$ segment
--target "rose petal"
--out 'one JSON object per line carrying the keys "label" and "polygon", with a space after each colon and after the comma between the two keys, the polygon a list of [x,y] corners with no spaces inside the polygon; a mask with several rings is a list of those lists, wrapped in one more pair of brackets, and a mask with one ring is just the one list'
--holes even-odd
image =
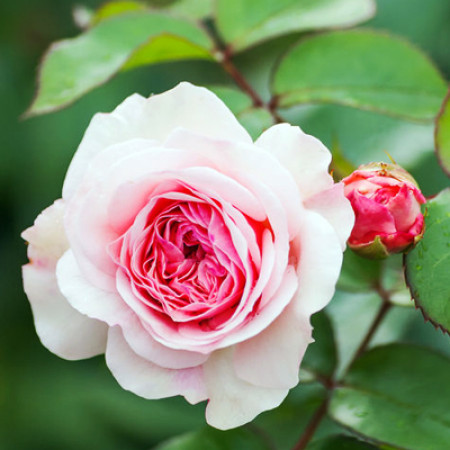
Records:
{"label": "rose petal", "polygon": [[288,389],[278,389],[262,388],[251,384],[237,377],[233,369],[233,353],[231,349],[224,349],[213,353],[204,366],[204,374],[209,400],[206,410],[206,417],[208,424],[218,429],[225,430],[240,426],[251,421],[261,412],[272,409],[280,405],[288,393]]}
{"label": "rose petal", "polygon": [[340,240],[342,250],[345,250],[347,240],[352,230],[355,220],[355,215],[352,207],[349,201],[344,194],[344,186],[341,182],[334,185],[330,188],[318,193],[311,197],[305,202],[305,206],[309,209],[318,213],[325,218],[333,227]]}
{"label": "rose petal", "polygon": [[320,215],[312,211],[306,210],[298,238],[292,245],[294,252],[296,248],[298,259],[297,273],[298,277],[298,290],[293,302],[300,317],[311,315],[325,307],[334,295],[335,285],[339,276],[342,263],[343,256],[338,236],[328,221]]}
{"label": "rose petal", "polygon": [[370,242],[376,234],[392,234],[396,232],[394,218],[386,206],[378,203],[355,192],[351,192],[348,197],[352,204],[355,214],[355,226],[353,229],[349,242],[356,244]]}
{"label": "rose petal", "polygon": [[36,330],[41,341],[50,351],[63,358],[71,360],[83,359],[104,353],[106,346],[107,325],[102,322],[91,319],[72,308],[58,288],[54,271],[44,269],[31,264],[23,266],[23,274],[24,288],[32,308]]}
{"label": "rose petal", "polygon": [[56,275],[59,288],[72,307],[89,317],[101,320],[112,326],[126,322],[132,313],[119,295],[115,292],[111,292],[103,290],[91,284],[81,272],[73,253],[72,250],[69,250],[59,259],[56,270]]}
{"label": "rose petal", "polygon": [[66,200],[71,197],[82,179],[90,161],[96,154],[113,144],[117,144],[135,138],[150,138],[162,142],[174,128],[181,127],[214,138],[240,141],[250,143],[251,138],[232,113],[218,97],[207,89],[184,82],[166,92],[146,99],[136,94],[128,98],[110,114],[97,114],[91,122],[69,168],[64,184],[63,196]]}
{"label": "rose petal", "polygon": [[133,351],[141,357],[161,367],[171,369],[182,369],[199,366],[207,360],[209,355],[199,353],[184,351],[174,350],[163,345],[156,341],[141,324],[137,316],[133,315],[128,321],[122,324],[122,331],[124,338]]}
{"label": "rose petal", "polygon": [[413,190],[408,186],[405,183],[400,189],[397,195],[389,200],[387,207],[394,218],[395,222],[396,230],[402,232],[408,232],[409,230],[415,222],[417,217],[421,212],[420,205],[416,200]]}
{"label": "rose petal", "polygon": [[64,202],[59,200],[43,211],[37,218],[34,225],[23,232],[21,236],[29,242],[28,251],[30,263],[23,267],[23,274],[24,288],[32,308],[37,333],[44,345],[52,352],[65,359],[85,359],[104,352],[106,343],[106,326],[101,322],[91,319],[72,308],[60,291],[57,284],[55,272],[57,261],[66,250],[68,245],[63,226]]}
{"label": "rose petal", "polygon": [[[296,184],[289,171],[277,158],[254,145],[247,145],[241,142],[224,142],[190,132],[189,130],[177,129],[168,138],[165,146],[190,150],[194,154],[202,155],[211,159],[215,169],[235,180],[242,185],[253,191],[254,187],[263,185],[283,206],[283,215],[287,216],[288,222],[289,236],[295,235],[298,229],[298,223],[302,208],[302,202]],[[234,196],[234,201],[239,200]]]}
{"label": "rose petal", "polygon": [[276,157],[285,168],[289,170],[297,183],[304,200],[311,196],[331,187],[333,183],[332,178],[328,172],[328,168],[331,161],[331,155],[327,148],[316,138],[303,132],[298,126],[293,126],[286,123],[275,125],[271,127],[262,134],[254,144],[264,149]]}
{"label": "rose petal", "polygon": [[254,385],[270,388],[293,388],[298,382],[299,366],[308,345],[312,340],[312,329],[308,319],[299,316],[292,306],[288,305],[281,315],[267,328],[253,338],[237,344],[234,356],[234,369],[238,377]]}
{"label": "rose petal", "polygon": [[110,327],[109,332],[106,353],[106,360],[108,367],[120,385],[125,389],[147,399],[157,399],[179,395],[183,395],[189,403],[194,404],[206,399],[206,393],[203,378],[203,371],[201,366],[192,368],[173,370],[160,367],[142,358],[133,352],[125,340],[119,327]]}

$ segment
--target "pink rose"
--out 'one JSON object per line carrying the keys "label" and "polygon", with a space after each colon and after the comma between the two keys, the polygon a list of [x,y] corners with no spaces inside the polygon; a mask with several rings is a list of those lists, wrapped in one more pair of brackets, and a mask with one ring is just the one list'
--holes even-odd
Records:
{"label": "pink rose", "polygon": [[97,114],[91,122],[69,168],[64,185],[62,198],[45,210],[22,236],[29,242],[29,263],[23,269],[25,290],[32,305],[37,331],[44,345],[59,356],[69,359],[85,358],[105,352],[107,365],[122,387],[148,399],[182,395],[193,404],[207,399],[206,417],[209,424],[225,430],[249,422],[260,412],[277,407],[298,380],[298,368],[308,344],[312,341],[309,317],[330,301],[341,268],[342,252],[354,221],[352,209],[343,192],[343,184],[334,185],[328,171],[331,155],[318,140],[287,124],[275,125],[254,142],[228,109],[212,92],[183,82],[171,91],[147,99],[133,94],[110,114]]}
{"label": "pink rose", "polygon": [[361,166],[343,181],[345,185],[345,194],[351,203],[356,217],[355,224],[348,242],[351,248],[362,255],[374,258],[383,258],[392,253],[397,253],[403,251],[421,239],[424,231],[424,218],[421,212],[420,204],[425,203],[425,199],[411,175],[399,166],[393,164],[379,163],[373,163]]}

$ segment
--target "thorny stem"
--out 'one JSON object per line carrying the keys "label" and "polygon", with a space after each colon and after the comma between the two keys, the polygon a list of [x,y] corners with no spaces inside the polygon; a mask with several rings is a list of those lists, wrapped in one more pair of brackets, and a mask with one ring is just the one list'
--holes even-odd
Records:
{"label": "thorny stem", "polygon": [[[347,368],[346,373],[353,364],[366,350],[379,326],[392,306],[390,299],[390,293],[384,289],[380,283],[376,284],[375,289],[381,298],[382,302],[378,311],[364,338],[355,353],[350,363]],[[325,379],[326,383],[324,380],[319,380],[327,390],[327,397],[322,403],[316,411],[300,437],[299,441],[295,445],[292,450],[301,450],[305,449],[321,422],[325,417],[327,413],[329,401],[336,384],[331,380]]]}

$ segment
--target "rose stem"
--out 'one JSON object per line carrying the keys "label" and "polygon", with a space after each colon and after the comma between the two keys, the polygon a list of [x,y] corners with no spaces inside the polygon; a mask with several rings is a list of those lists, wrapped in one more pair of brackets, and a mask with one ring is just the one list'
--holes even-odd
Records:
{"label": "rose stem", "polygon": [[306,427],[299,440],[293,448],[293,450],[301,450],[305,449],[310,440],[313,436],[316,430],[325,416],[327,412],[329,400],[329,394],[327,397],[321,404],[312,417],[310,421]]}
{"label": "rose stem", "polygon": [[273,96],[267,104],[253,88],[244,76],[241,71],[237,68],[232,59],[233,53],[230,46],[225,46],[222,39],[218,34],[216,29],[205,24],[205,30],[215,44],[215,48],[214,52],[216,56],[216,60],[231,77],[244,94],[246,94],[252,101],[254,107],[266,109],[270,114],[273,120],[274,124],[285,122],[278,114],[276,110],[277,104],[277,98]]}
{"label": "rose stem", "polygon": [[[350,363],[344,373],[344,376],[357,359],[366,351],[369,344],[381,323],[392,306],[389,292],[384,289],[380,283],[377,283],[374,288],[381,298],[382,302],[378,311],[367,333],[355,353]],[[321,404],[312,417],[297,443],[292,450],[301,450],[305,449],[323,419],[327,413],[329,401],[332,393],[336,385],[332,382],[323,383],[322,383],[328,390],[326,399]]]}
{"label": "rose stem", "polygon": [[253,106],[266,109],[270,114],[275,124],[285,122],[278,114],[276,111],[276,100],[274,97],[266,104],[259,95],[248,82],[244,76],[235,65],[231,57],[232,55],[230,49],[228,49],[218,51],[221,56],[220,63],[226,72],[232,77],[236,84],[243,92],[249,96],[253,103]]}
{"label": "rose stem", "polygon": [[392,305],[390,302],[390,297],[389,293],[378,282],[375,289],[381,298],[382,302],[379,309],[377,314],[374,319],[366,335],[356,351],[351,361],[348,366],[348,368],[352,366],[355,361],[366,351],[368,345],[372,339],[380,324],[390,309]]}

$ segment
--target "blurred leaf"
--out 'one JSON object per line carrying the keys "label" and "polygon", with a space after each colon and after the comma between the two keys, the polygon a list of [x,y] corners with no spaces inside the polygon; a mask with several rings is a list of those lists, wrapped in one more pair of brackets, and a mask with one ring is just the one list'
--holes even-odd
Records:
{"label": "blurred leaf", "polygon": [[153,12],[157,11],[172,14],[176,16],[196,20],[201,20],[212,15],[213,9],[213,0],[184,0],[161,2],[150,4],[132,0],[124,1],[119,0],[117,1],[111,1],[106,3],[99,8],[94,15],[92,20],[91,25],[95,24],[107,18],[129,12],[135,11],[152,10]]}
{"label": "blurred leaf", "polygon": [[253,107],[252,101],[248,96],[238,89],[226,86],[210,86],[210,88],[230,109],[244,127],[249,133],[254,140],[259,137],[263,131],[273,125],[273,119],[270,113],[266,109],[262,108]]}
{"label": "blurred leaf", "polygon": [[315,341],[308,348],[302,362],[302,367],[311,372],[327,378],[332,377],[337,365],[337,352],[332,324],[326,313],[322,311],[313,315],[311,319],[311,323],[313,327],[313,337]]}
{"label": "blurred leaf", "polygon": [[371,0],[264,0],[257,1],[250,0],[218,0],[217,13],[217,26],[224,40],[235,51],[242,50],[263,41],[285,34],[309,30],[333,27],[343,27],[352,26],[373,16],[375,9],[375,3]]}
{"label": "blurred leaf", "polygon": [[336,389],[330,402],[330,414],[338,422],[356,432],[378,442],[409,450],[440,449],[447,448],[450,441],[450,411],[448,404],[450,389],[448,378],[450,371],[450,359],[426,349],[407,345],[393,344],[387,346],[374,348],[357,360],[343,380],[344,386]]}
{"label": "blurred leaf", "polygon": [[27,115],[34,115],[55,110],[71,103],[93,88],[102,84],[129,63],[133,66],[164,61],[171,59],[211,59],[211,50],[213,45],[205,32],[191,23],[162,14],[142,13],[131,13],[103,21],[78,37],[59,42],[51,46],[44,59],[40,70],[38,94]]}
{"label": "blurred leaf", "polygon": [[213,91],[228,107],[232,112],[236,115],[243,112],[243,111],[252,107],[252,101],[249,96],[244,93],[238,89],[233,87],[225,86],[209,86],[209,89]]}
{"label": "blurred leaf", "polygon": [[170,439],[170,440],[156,447],[155,450],[234,450],[238,449],[259,450],[270,450],[271,448],[262,437],[252,432],[245,428],[240,428],[227,431],[220,431],[212,428],[208,428],[197,432],[190,433]]}
{"label": "blurred leaf", "polygon": [[91,19],[91,26],[111,17],[131,12],[142,11],[148,9],[148,5],[144,3],[137,1],[127,0],[129,1],[112,1],[102,4],[94,14]]}
{"label": "blurred leaf", "polygon": [[353,437],[342,435],[338,435],[334,436],[331,436],[327,438],[316,441],[311,444],[306,448],[309,450],[371,450],[371,449],[375,450],[379,447],[375,447],[366,442],[360,440]]}
{"label": "blurred leaf", "polygon": [[[204,404],[193,406],[180,397],[153,401],[146,400],[123,390],[116,382],[100,359],[85,361],[71,362],[60,360],[47,352],[47,358],[42,357],[29,361],[20,360],[20,366],[11,371],[11,376],[15,376],[9,387],[11,398],[8,413],[9,425],[8,434],[12,434],[15,449],[56,449],[77,450],[84,448],[119,450],[133,450],[139,448],[146,448],[172,436],[198,428],[204,424]],[[34,370],[39,364],[39,371]]]}
{"label": "blurred leaf", "polygon": [[[300,383],[298,386],[290,391],[289,395],[279,407],[271,411],[266,412],[257,417],[251,425],[256,427],[268,436],[267,440],[273,440],[272,448],[281,450],[293,448],[315,412],[323,402],[326,397],[326,391],[319,383],[307,384]],[[324,437],[331,434],[339,433],[342,429],[329,419],[325,417],[315,435],[317,437]],[[236,450],[241,448],[245,447],[236,447]]]}
{"label": "blurred leaf", "polygon": [[213,0],[178,0],[169,7],[168,6],[167,11],[180,16],[187,17],[198,20],[201,20],[209,17],[213,15],[215,4]]}
{"label": "blurred leaf", "polygon": [[344,254],[344,258],[340,276],[338,281],[337,288],[344,291],[355,292],[365,292],[374,289],[380,277],[381,271],[381,262],[376,260],[370,260],[359,256],[351,250],[347,249]]}
{"label": "blurred leaf", "polygon": [[445,190],[426,204],[427,212],[425,219],[426,227],[424,237],[405,257],[405,276],[416,304],[422,311],[425,318],[430,320],[434,325],[450,333],[450,284],[449,280],[450,268],[450,188]]}
{"label": "blurred leaf", "polygon": [[252,108],[249,110],[244,111],[238,115],[238,119],[241,123],[246,129],[249,133],[251,137],[255,140],[268,128],[273,125],[273,119],[270,113],[266,109],[258,108]]}
{"label": "blurred leaf", "polygon": [[450,176],[450,89],[445,99],[440,112],[436,120],[435,139],[435,146],[438,159],[443,170]]}
{"label": "blurred leaf", "polygon": [[332,32],[305,39],[292,49],[282,60],[274,77],[273,89],[275,94],[280,96],[278,105],[285,107],[300,103],[317,102],[329,102],[371,110],[415,120],[432,120],[437,113],[446,91],[446,83],[436,69],[420,51],[401,39],[384,33],[364,30],[353,30],[342,32]]}
{"label": "blurred leaf", "polygon": [[[380,161],[387,160],[386,151],[401,165],[409,170],[422,166],[424,158],[430,156],[435,159],[433,152],[433,128],[432,124],[412,123],[401,119],[343,106],[330,104],[322,104],[320,105],[302,105],[282,111],[282,115],[292,123],[300,125],[304,131],[321,139],[329,148],[333,149],[333,141],[338,140],[345,158],[356,166],[372,161]],[[431,178],[436,179],[436,173]]]}

